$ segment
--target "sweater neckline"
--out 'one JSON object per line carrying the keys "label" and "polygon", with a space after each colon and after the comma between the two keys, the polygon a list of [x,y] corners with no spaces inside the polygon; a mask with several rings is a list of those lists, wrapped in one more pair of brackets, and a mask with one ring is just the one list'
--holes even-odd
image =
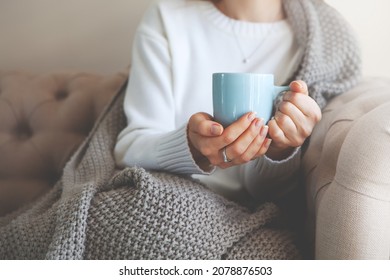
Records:
{"label": "sweater neckline", "polygon": [[281,29],[285,29],[288,25],[287,19],[283,19],[278,21],[272,22],[253,22],[238,20],[229,17],[219,10],[212,2],[208,1],[201,1],[200,9],[205,16],[210,21],[219,28],[224,30],[225,32],[246,37],[256,37],[263,36],[269,32],[270,28],[272,28],[274,32],[279,32],[277,31]]}

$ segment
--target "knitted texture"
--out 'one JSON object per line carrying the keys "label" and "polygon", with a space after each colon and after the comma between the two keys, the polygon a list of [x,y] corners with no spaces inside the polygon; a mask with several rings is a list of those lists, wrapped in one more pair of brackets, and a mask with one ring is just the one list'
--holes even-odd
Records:
{"label": "knitted texture", "polygon": [[323,108],[327,103],[329,99],[350,89],[357,84],[361,77],[361,62],[360,49],[353,33],[348,23],[344,20],[340,14],[322,0],[284,0],[284,7],[297,39],[298,43],[304,50],[302,61],[298,70],[292,79],[299,79],[304,81],[308,84],[310,96]]}
{"label": "knitted texture", "polygon": [[[299,254],[293,242],[291,233],[279,230],[267,231],[266,225],[277,218],[278,210],[273,204],[267,203],[258,208],[254,213],[210,192],[202,186],[186,179],[164,173],[149,174],[142,169],[132,168],[119,173],[113,180],[113,185],[117,186],[115,190],[100,193],[93,199],[90,211],[87,232],[87,245],[85,253],[85,258],[105,258],[110,252],[110,258],[121,259],[215,259],[228,258],[281,259],[298,258]],[[235,244],[250,238],[247,243]]]}
{"label": "knitted texture", "polygon": [[49,193],[31,206],[9,216],[0,219],[0,258],[5,259],[223,259],[227,258],[238,259],[250,258],[295,259],[300,257],[291,232],[282,230],[272,229],[269,225],[277,220],[280,214],[278,209],[273,203],[265,203],[253,212],[212,192],[199,183],[188,178],[165,173],[149,172],[137,167],[129,168],[120,171],[116,170],[112,153],[117,135],[125,125],[125,118],[122,107],[124,92],[123,88],[99,120],[88,138],[67,164],[62,178]]}

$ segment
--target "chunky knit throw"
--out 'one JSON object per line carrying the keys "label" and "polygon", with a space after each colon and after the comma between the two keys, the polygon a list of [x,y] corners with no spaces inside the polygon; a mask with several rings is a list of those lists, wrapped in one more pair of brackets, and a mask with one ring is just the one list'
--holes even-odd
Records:
{"label": "chunky knit throw", "polygon": [[292,26],[297,37],[297,41],[304,50],[303,58],[299,69],[292,79],[300,79],[304,81],[308,84],[310,96],[314,98],[322,109],[330,98],[340,94],[348,90],[357,84],[361,76],[361,62],[360,49],[353,33],[348,23],[344,20],[340,14],[322,0],[284,0],[284,7],[288,18]]}
{"label": "chunky knit throw", "polygon": [[7,259],[293,259],[301,257],[293,241],[293,236],[289,231],[267,226],[279,216],[279,209],[273,203],[266,203],[254,211],[238,205],[210,191],[198,183],[187,178],[164,173],[151,172],[135,167],[116,171],[112,153],[118,132],[125,126],[125,117],[122,109],[124,90],[122,90],[100,119],[89,137],[79,149],[65,167],[63,177],[46,196],[31,206],[11,215],[0,219],[0,259]]}
{"label": "chunky knit throw", "polygon": [[[194,181],[187,178],[165,173],[151,172],[135,167],[117,171],[112,153],[117,135],[126,124],[122,106],[124,93],[123,87],[96,124],[92,132],[65,167],[63,175],[50,192],[32,205],[0,219],[0,259],[7,259],[286,259],[301,258],[291,233],[274,226],[280,215],[277,207],[271,203],[265,203],[253,211],[227,200]],[[323,107],[328,99],[347,90],[358,81],[360,70],[360,62],[355,42],[347,26],[338,14],[321,0],[285,0],[285,8],[289,18],[305,51],[301,66],[294,78],[305,80],[309,84],[311,96]]]}

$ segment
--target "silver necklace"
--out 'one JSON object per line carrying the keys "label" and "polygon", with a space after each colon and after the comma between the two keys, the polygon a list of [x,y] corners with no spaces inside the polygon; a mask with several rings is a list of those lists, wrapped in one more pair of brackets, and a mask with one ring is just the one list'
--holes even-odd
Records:
{"label": "silver necklace", "polygon": [[[236,42],[237,46],[241,53],[242,59],[242,63],[249,63],[247,62],[251,59],[264,43],[268,37],[271,33],[275,26],[278,21],[273,22],[263,37],[263,38],[261,41],[253,50],[249,55],[246,55],[242,47],[235,31],[234,30],[234,21],[232,21],[232,31],[234,35],[234,38]],[[272,18],[277,18],[278,14],[279,16],[280,11],[278,10],[277,14]]]}
{"label": "silver necklace", "polygon": [[242,58],[242,63],[247,64],[249,61],[261,47],[264,43],[273,30],[276,24],[277,23],[273,23],[269,28],[266,33],[263,37],[261,41],[254,49],[249,55],[246,55],[240,43],[236,33],[234,33],[234,37],[237,45],[240,51]]}

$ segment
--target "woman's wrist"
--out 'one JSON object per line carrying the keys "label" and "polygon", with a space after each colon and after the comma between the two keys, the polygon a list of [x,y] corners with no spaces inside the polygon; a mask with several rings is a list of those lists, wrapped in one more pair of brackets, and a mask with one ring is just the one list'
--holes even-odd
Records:
{"label": "woman's wrist", "polygon": [[278,161],[283,160],[287,158],[292,155],[295,149],[296,148],[284,145],[280,145],[273,143],[272,143],[265,155],[272,160],[276,160]]}

